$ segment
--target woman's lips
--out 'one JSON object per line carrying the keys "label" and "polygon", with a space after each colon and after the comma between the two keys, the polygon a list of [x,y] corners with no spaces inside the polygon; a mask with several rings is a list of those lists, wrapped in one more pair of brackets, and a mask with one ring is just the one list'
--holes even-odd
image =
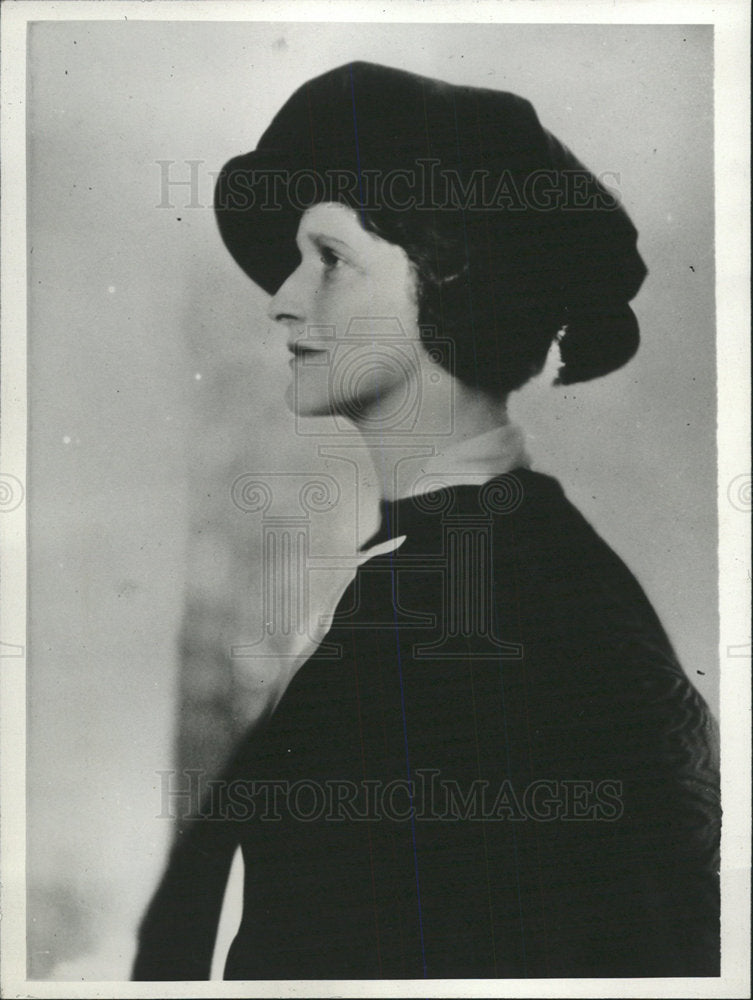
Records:
{"label": "woman's lips", "polygon": [[319,349],[294,343],[287,345],[288,349],[292,356],[290,360],[291,365],[295,360],[301,360],[305,363],[308,362],[316,364],[319,363],[326,363],[329,353],[329,349],[323,348]]}

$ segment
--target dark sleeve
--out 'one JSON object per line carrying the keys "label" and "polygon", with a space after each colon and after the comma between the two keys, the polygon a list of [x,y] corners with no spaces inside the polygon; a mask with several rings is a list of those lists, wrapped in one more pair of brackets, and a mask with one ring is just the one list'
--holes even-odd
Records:
{"label": "dark sleeve", "polygon": [[220,914],[230,867],[239,839],[239,825],[228,808],[226,790],[238,776],[248,775],[259,737],[255,734],[243,743],[223,772],[211,795],[206,796],[197,813],[179,826],[164,875],[140,924],[137,951],[131,978],[137,981],[205,980],[209,978]]}

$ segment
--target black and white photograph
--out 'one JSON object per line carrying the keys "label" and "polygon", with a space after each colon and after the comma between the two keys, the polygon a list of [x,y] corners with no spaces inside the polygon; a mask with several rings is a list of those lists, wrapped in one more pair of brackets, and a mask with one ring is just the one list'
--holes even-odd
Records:
{"label": "black and white photograph", "polygon": [[746,3],[362,2],[9,2],[2,14],[2,620],[2,993],[8,996],[749,996],[750,962],[749,10]]}

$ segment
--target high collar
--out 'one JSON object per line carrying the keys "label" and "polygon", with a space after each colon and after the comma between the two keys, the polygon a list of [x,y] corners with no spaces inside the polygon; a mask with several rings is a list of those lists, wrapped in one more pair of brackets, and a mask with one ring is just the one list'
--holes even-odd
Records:
{"label": "high collar", "polygon": [[362,552],[404,534],[409,534],[417,519],[424,519],[428,514],[443,507],[442,494],[453,491],[456,487],[471,485],[480,486],[514,469],[530,467],[530,463],[522,430],[512,422],[507,422],[434,454],[424,461],[420,472],[404,496],[391,500],[381,499],[379,507],[380,518],[378,530],[359,547]]}

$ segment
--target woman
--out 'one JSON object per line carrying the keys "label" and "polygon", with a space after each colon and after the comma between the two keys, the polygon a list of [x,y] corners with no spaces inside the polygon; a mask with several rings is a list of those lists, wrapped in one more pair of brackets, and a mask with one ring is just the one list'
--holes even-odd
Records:
{"label": "woman", "polygon": [[228,163],[217,181],[216,208],[222,238],[244,271],[272,296],[268,312],[293,354],[289,403],[300,415],[333,415],[356,425],[368,444],[382,483],[381,523],[319,649],[295,675],[272,716],[251,733],[197,817],[181,829],[165,876],[142,925],[135,979],[206,979],[227,872],[238,844],[245,862],[244,916],[224,969],[228,979],[670,976],[719,974],[718,787],[715,726],[705,704],[685,676],[657,617],[630,571],[571,506],[556,481],[530,469],[520,434],[506,416],[506,397],[541,369],[553,339],[559,338],[561,384],[602,376],[630,360],[638,345],[638,326],[629,304],[645,277],[634,228],[612,196],[539,122],[529,103],[511,94],[451,85],[381,66],[357,62],[305,84],[281,109],[253,152]]}

